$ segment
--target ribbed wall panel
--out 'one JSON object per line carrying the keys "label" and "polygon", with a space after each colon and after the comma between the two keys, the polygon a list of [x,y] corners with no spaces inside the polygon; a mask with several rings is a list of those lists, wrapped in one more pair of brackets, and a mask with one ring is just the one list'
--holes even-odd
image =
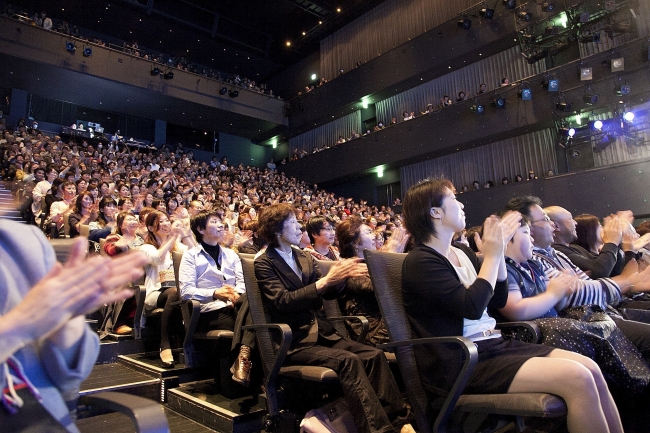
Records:
{"label": "ribbed wall panel", "polygon": [[647,0],[643,0],[638,2],[638,10],[634,10],[637,14],[637,25],[639,36],[650,36],[650,4]]}
{"label": "ribbed wall panel", "polygon": [[537,176],[543,177],[550,169],[557,173],[557,165],[555,147],[555,132],[551,129],[546,129],[488,145],[406,166],[400,168],[400,178],[403,195],[409,187],[429,177],[444,177],[451,180],[457,189],[461,190],[462,185],[468,185],[470,189],[474,180],[478,181],[482,187],[488,180],[492,180],[496,186],[500,185],[503,177],[508,177],[512,183],[517,174],[521,174],[525,179],[529,170],[534,170]]}
{"label": "ribbed wall panel", "polygon": [[476,4],[476,0],[457,0],[453,1],[427,0],[388,0],[320,42],[321,76],[330,79],[337,77],[341,68],[347,71],[354,68],[358,61],[366,62],[402,44],[451,19],[460,12]]}
{"label": "ribbed wall panel", "polygon": [[355,112],[300,135],[289,139],[289,146],[292,153],[295,149],[311,153],[314,148],[320,148],[326,145],[333,146],[341,135],[346,138],[350,137],[352,130],[360,134],[362,133],[361,111],[355,111]]}
{"label": "ribbed wall panel", "polygon": [[545,72],[545,62],[541,61],[531,65],[523,58],[519,45],[509,49],[472,64],[382,101],[376,102],[376,113],[377,119],[387,122],[394,116],[400,122],[404,111],[415,111],[417,116],[426,109],[427,104],[432,103],[436,108],[444,95],[449,95],[455,103],[458,92],[463,91],[470,97],[476,94],[481,83],[486,83],[488,92],[499,87],[503,77],[507,77],[512,82]]}

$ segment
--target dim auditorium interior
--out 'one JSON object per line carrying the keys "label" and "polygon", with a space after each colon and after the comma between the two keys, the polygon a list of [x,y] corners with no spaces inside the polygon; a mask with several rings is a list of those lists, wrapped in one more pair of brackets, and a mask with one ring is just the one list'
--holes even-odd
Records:
{"label": "dim auditorium interior", "polygon": [[[292,203],[301,217],[323,215],[337,222],[354,214],[394,228],[407,190],[429,176],[450,179],[464,208],[468,227],[477,226],[514,196],[532,195],[577,213],[604,215],[631,208],[638,223],[650,217],[650,2],[643,0],[346,0],[105,0],[91,1],[0,0],[0,108],[1,218],[37,225],[26,199],[32,200],[36,167],[55,167],[59,177],[79,183],[81,173],[89,172],[102,196],[105,181],[120,207],[126,199],[133,209],[149,205],[146,190],[158,201],[178,196],[176,206],[187,207],[195,200],[234,211],[259,210],[278,200]],[[98,360],[79,392],[76,426],[82,432],[298,432],[305,414],[342,396],[334,371],[282,367],[288,343],[282,326],[268,327],[264,307],[251,298],[257,287],[251,256],[242,254],[243,272],[261,354],[254,358],[250,387],[232,381],[232,331],[195,332],[200,309],[196,302],[179,300],[176,310],[184,326],[172,337],[173,369],[160,366],[160,310],[144,309],[144,280],[133,281],[133,322],[126,333],[102,330],[102,311],[87,315],[87,324],[101,336]],[[402,394],[414,413],[412,428],[418,432],[566,432],[566,407],[559,397],[543,394],[523,410],[515,402],[464,395],[462,378],[438,401],[424,391],[417,377],[417,367],[389,326],[392,341],[383,349]],[[638,396],[615,396],[626,432],[648,432],[649,392]],[[60,233],[41,225],[61,262],[65,262],[73,242],[67,221]],[[375,287],[378,279],[392,282],[389,265],[370,271]],[[103,241],[92,242],[89,254],[104,254]],[[132,195],[120,197],[119,182],[124,182]],[[523,324],[516,336],[533,332]],[[327,317],[341,316],[341,311],[326,311]]]}

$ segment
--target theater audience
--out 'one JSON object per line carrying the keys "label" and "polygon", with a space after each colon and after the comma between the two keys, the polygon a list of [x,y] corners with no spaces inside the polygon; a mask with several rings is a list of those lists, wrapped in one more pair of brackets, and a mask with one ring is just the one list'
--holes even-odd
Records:
{"label": "theater audience", "polygon": [[270,245],[255,262],[255,274],[272,322],[286,323],[292,328],[293,338],[284,364],[312,365],[328,367],[337,372],[343,392],[359,432],[399,430],[410,418],[408,410],[404,404],[383,352],[366,345],[349,340],[337,334],[333,326],[319,312],[322,306],[321,297],[335,296],[337,286],[349,278],[367,276],[367,268],[353,259],[344,259],[334,263],[327,274],[321,278],[320,272],[311,256],[293,247],[299,243],[302,235],[293,206],[286,204],[274,204],[265,209],[260,216],[260,233]]}
{"label": "theater audience", "polygon": [[[570,432],[623,432],[616,406],[599,368],[592,360],[577,354],[541,345],[528,344],[515,340],[505,340],[494,329],[496,322],[487,313],[487,305],[498,308],[504,306],[508,297],[507,275],[504,258],[504,247],[520,226],[521,215],[515,211],[501,218],[491,217],[484,222],[482,249],[484,257],[480,270],[475,268],[472,261],[460,250],[450,246],[454,232],[464,229],[465,223],[463,205],[455,199],[453,184],[444,180],[426,180],[410,188],[404,200],[405,225],[415,242],[415,246],[405,259],[403,270],[403,287],[404,305],[416,337],[425,337],[462,335],[473,340],[477,347],[479,359],[465,388],[467,393],[498,393],[545,392],[559,395],[567,402],[567,427]],[[448,389],[451,384],[445,382],[445,378],[434,373],[438,363],[424,350],[416,347],[420,373],[427,385]]]}

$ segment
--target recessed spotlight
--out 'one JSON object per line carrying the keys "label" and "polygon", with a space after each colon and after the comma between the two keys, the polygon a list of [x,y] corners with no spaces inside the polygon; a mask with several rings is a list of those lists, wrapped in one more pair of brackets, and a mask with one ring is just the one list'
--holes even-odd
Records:
{"label": "recessed spotlight", "polygon": [[319,25],[322,25],[322,21],[319,21]]}
{"label": "recessed spotlight", "polygon": [[291,42],[289,41],[287,41],[286,44],[287,47],[291,46]]}
{"label": "recessed spotlight", "polygon": [[341,12],[341,8],[338,8],[336,9],[339,14]]}
{"label": "recessed spotlight", "polygon": [[305,36],[306,34],[305,30],[304,32],[303,30],[302,35]]}

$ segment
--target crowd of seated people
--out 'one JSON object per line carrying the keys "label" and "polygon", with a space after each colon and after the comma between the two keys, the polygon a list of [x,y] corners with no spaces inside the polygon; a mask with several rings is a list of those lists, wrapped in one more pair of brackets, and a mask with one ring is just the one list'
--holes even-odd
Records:
{"label": "crowd of seated people", "polygon": [[[176,299],[193,299],[202,303],[200,329],[233,328],[236,316],[233,308],[243,293],[241,265],[235,251],[257,254],[256,275],[273,318],[287,321],[298,336],[286,362],[327,366],[329,350],[363,354],[349,371],[336,364],[349,406],[378,404],[376,399],[391,403],[371,416],[359,409],[352,412],[364,432],[371,423],[398,428],[409,420],[409,413],[392,392],[393,379],[376,353],[340,338],[320,315],[315,342],[302,332],[324,298],[336,297],[344,314],[369,317],[368,347],[389,341],[362,258],[364,250],[409,251],[404,274],[405,307],[417,336],[463,335],[477,342],[480,362],[469,382],[469,392],[551,392],[568,401],[568,431],[621,431],[617,408],[608,389],[616,386],[602,361],[549,345],[528,345],[504,340],[494,331],[495,319],[526,320],[560,316],[568,308],[588,304],[603,308],[623,335],[638,350],[650,383],[650,319],[635,293],[650,290],[645,270],[637,268],[650,235],[640,237],[631,232],[631,214],[623,213],[606,219],[602,228],[586,218],[587,242],[580,248],[572,246],[578,239],[575,222],[568,211],[556,207],[544,208],[533,198],[512,199],[505,207],[510,213],[488,219],[478,235],[470,235],[481,261],[467,248],[449,249],[455,234],[464,230],[464,215],[450,183],[435,181],[412,187],[404,200],[405,223],[390,210],[343,198],[268,169],[228,165],[227,161],[199,162],[180,150],[149,152],[125,147],[66,143],[31,130],[3,134],[3,176],[23,170],[22,184],[31,183],[31,203],[23,209],[35,210],[31,223],[49,219],[53,229],[43,228],[50,236],[60,236],[59,225],[66,215],[69,235],[74,237],[87,224],[91,240],[106,239],[104,250],[110,257],[132,249],[144,252],[146,309],[162,308],[160,357],[165,368],[175,365],[169,335],[182,326],[171,314]],[[234,348],[233,380],[248,385],[255,338],[245,334]],[[122,299],[108,307],[104,320],[111,332],[131,330],[133,306]],[[178,291],[175,287],[171,252],[183,252]],[[321,279],[314,260],[329,260],[340,263]],[[424,368],[422,376],[432,386],[444,386]],[[347,382],[358,380],[368,384],[362,395]],[[352,337],[360,333],[355,323],[346,324]],[[383,388],[369,371],[381,371]],[[460,302],[459,294],[470,297],[472,302]],[[302,275],[300,286],[292,274]],[[625,314],[614,308],[625,304]]]}
{"label": "crowd of seated people", "polygon": [[[321,146],[314,146],[311,150],[311,154],[315,154],[355,139],[383,130],[388,126],[392,126],[398,123],[396,117],[392,117],[389,123],[386,125],[383,120],[379,120],[372,128],[368,128],[362,134],[358,133],[354,130],[350,131],[350,136],[346,138],[344,135],[340,135],[337,141],[331,144],[325,143]],[[438,111],[453,104],[452,98],[448,95],[444,95],[436,106],[430,102],[423,111],[419,111],[421,116]],[[307,150],[295,148],[290,159],[281,161],[282,164],[292,161],[296,161],[310,155]],[[416,118],[416,112],[405,110],[402,114],[402,121],[408,121]],[[456,103],[460,103],[470,99],[469,93],[460,90],[456,99]],[[481,83],[475,95],[477,96],[486,92],[486,85]],[[314,86],[305,88],[305,94],[314,90]],[[464,192],[465,186],[460,189]],[[299,91],[299,96],[303,93]],[[319,86],[323,84],[322,81]]]}
{"label": "crowd of seated people", "polygon": [[84,36],[79,27],[64,20],[52,19],[44,12],[29,14],[15,9],[9,4],[3,2],[0,6],[0,14],[24,20],[28,20],[32,25],[80,39],[84,42],[104,47],[108,46],[112,49],[119,49],[127,54],[157,63],[166,67],[179,69],[227,83],[231,85],[258,93],[265,94],[271,97],[276,97],[271,89],[267,89],[265,84],[257,83],[253,80],[236,74],[232,74],[212,69],[191,61],[184,56],[176,57],[140,47],[137,41],[130,42],[122,41],[119,45],[111,44],[97,36]]}

